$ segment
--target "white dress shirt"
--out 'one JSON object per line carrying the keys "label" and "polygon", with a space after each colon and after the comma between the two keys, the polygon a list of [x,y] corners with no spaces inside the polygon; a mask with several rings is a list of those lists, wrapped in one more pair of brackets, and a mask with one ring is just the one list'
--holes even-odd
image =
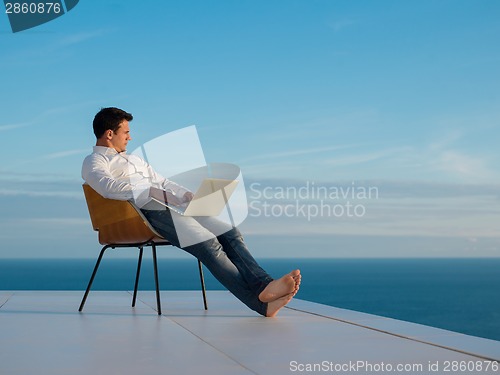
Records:
{"label": "white dress shirt", "polygon": [[168,191],[180,198],[189,190],[167,179],[155,172],[153,168],[141,158],[135,155],[129,155],[124,152],[118,153],[115,149],[102,146],[93,146],[93,153],[89,155],[84,159],[82,169],[82,178],[95,190],[101,195],[106,198],[120,200],[133,200],[138,207],[143,207],[152,200],[149,196],[149,188],[154,187]]}

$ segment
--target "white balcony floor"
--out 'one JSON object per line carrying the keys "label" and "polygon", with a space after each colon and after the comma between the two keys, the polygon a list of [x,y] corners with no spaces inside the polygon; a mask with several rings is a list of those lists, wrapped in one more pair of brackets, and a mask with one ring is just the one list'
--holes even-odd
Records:
{"label": "white balcony floor", "polygon": [[[445,371],[446,361],[462,361],[462,365],[476,366],[479,361],[483,366],[481,370],[460,373],[499,374],[500,369],[485,369],[491,359],[500,360],[500,342],[382,317],[322,305],[296,299],[274,319],[262,318],[247,308],[226,291],[207,291],[209,310],[204,312],[200,291],[162,291],[162,316],[157,316],[154,291],[140,291],[136,307],[130,307],[132,293],[91,291],[83,313],[77,311],[83,292],[48,291],[44,292],[17,291],[13,292],[0,291],[0,374],[9,375],[134,374],[271,374],[311,373],[305,366],[321,365],[323,361],[345,366],[361,360],[366,365],[357,367],[356,374],[375,373],[386,373],[389,366],[393,366],[391,373],[434,374],[454,373]],[[412,371],[398,371],[397,365],[415,366]],[[368,365],[379,366],[379,371],[366,371]],[[325,373],[345,373],[332,367]]]}

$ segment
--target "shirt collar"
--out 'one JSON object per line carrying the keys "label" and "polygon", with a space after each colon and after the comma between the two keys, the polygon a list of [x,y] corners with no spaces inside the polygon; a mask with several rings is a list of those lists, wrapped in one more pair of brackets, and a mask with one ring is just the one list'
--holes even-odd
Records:
{"label": "shirt collar", "polygon": [[93,152],[96,153],[106,155],[116,155],[119,153],[113,148],[111,148],[103,146],[93,146]]}

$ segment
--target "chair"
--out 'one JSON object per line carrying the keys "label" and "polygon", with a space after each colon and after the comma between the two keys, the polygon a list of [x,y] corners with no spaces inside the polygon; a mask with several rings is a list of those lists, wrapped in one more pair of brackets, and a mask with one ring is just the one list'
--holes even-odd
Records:
{"label": "chair", "polygon": [[[133,296],[132,307],[135,307],[140,272],[144,247],[150,246],[152,250],[158,315],[161,315],[160,292],[156,251],[157,246],[172,245],[155,231],[139,209],[130,201],[123,201],[104,198],[88,185],[84,183],[83,188],[93,228],[98,232],[99,243],[104,246],[100,253],[79,308],[80,313],[82,311],[101,261],[105,251],[109,248],[115,248],[138,247],[139,255]],[[208,310],[202,264],[198,259],[198,265],[205,310]]]}

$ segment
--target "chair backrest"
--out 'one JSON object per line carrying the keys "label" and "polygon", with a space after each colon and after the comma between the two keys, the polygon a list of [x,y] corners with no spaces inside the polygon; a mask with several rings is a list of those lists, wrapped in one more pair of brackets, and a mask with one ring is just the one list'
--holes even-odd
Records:
{"label": "chair backrest", "polygon": [[128,244],[141,243],[150,241],[165,242],[165,240],[154,230],[138,208],[131,202],[104,198],[91,187],[87,184],[83,184],[83,188],[91,220],[93,229],[99,232],[99,242],[104,245],[113,244]]}

